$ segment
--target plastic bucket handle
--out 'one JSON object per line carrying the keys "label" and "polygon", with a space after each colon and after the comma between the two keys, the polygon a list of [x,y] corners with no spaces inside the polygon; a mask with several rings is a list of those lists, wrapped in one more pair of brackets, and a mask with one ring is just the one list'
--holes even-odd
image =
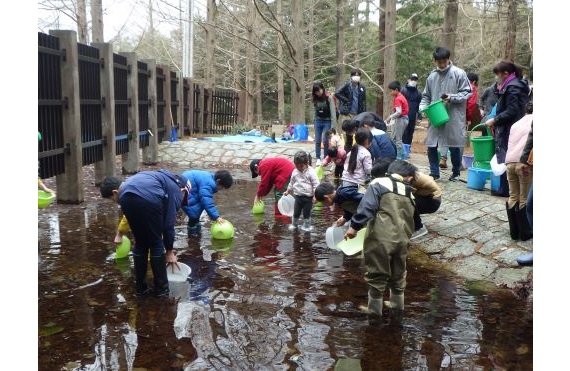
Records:
{"label": "plastic bucket handle", "polygon": [[486,129],[487,135],[485,136],[492,136],[492,132],[491,134],[489,127],[483,123],[481,123],[473,127],[470,131],[471,133],[477,128],[481,126],[484,126]]}

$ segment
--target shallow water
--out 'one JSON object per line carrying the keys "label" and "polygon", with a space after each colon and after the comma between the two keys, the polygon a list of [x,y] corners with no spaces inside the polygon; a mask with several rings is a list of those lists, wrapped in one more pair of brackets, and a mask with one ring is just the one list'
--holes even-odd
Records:
{"label": "shallow water", "polygon": [[114,260],[112,241],[119,218],[118,207],[109,201],[92,197],[82,205],[53,205],[38,212],[39,223],[38,320],[38,366],[40,370],[81,369],[228,370],[279,369],[319,370],[441,370],[532,369],[532,308],[527,301],[506,290],[482,291],[476,285],[463,283],[436,266],[412,248],[408,262],[406,309],[400,322],[385,312],[382,323],[370,319],[357,309],[368,300],[359,255],[349,257],[327,248],[324,237],[326,228],[341,214],[324,209],[313,214],[314,231],[294,233],[287,231],[287,219],[274,218],[271,197],[266,198],[265,214],[258,216],[250,213],[257,182],[239,181],[232,189],[215,194],[221,216],[233,223],[237,234],[232,241],[211,241],[208,225],[202,229],[202,238],[188,238],[181,211],[175,245],[180,260],[192,268],[189,283],[171,283],[171,299],[135,298],[131,259]]}

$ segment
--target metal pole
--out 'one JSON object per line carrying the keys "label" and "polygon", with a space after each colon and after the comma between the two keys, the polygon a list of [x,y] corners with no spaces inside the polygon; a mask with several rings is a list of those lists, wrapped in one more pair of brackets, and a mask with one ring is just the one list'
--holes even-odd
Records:
{"label": "metal pole", "polygon": [[188,51],[189,55],[189,72],[188,77],[192,79],[193,77],[193,58],[194,36],[194,0],[189,0],[189,47]]}

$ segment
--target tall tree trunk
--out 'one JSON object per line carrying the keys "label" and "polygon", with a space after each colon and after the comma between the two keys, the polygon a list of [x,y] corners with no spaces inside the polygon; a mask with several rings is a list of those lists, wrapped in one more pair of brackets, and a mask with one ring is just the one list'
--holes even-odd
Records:
{"label": "tall tree trunk", "polygon": [[104,42],[104,34],[103,19],[102,0],[91,0],[91,12],[92,30],[92,34],[91,43],[100,43]]}
{"label": "tall tree trunk", "polygon": [[253,28],[255,16],[255,8],[251,0],[247,0],[247,5],[246,37],[249,42],[246,43],[246,109],[246,116],[245,121],[247,126],[252,126],[254,117],[254,99],[253,95],[254,87],[254,66],[253,62],[254,52],[254,48],[252,45],[253,41]]}
{"label": "tall tree trunk", "polygon": [[515,57],[516,39],[516,32],[517,10],[518,0],[509,0],[508,4],[507,27],[506,39],[505,54],[505,59],[514,61]]}
{"label": "tall tree trunk", "polygon": [[[284,74],[281,68],[277,68],[277,83],[278,105],[278,117],[283,123],[287,122],[285,115],[285,110],[284,87]],[[278,43],[277,48],[278,58],[280,62],[284,62],[283,57],[283,38],[280,32],[278,35]],[[276,0],[277,16],[280,22],[282,22],[282,0]]]}
{"label": "tall tree trunk", "polygon": [[86,44],[87,42],[88,31],[87,30],[86,3],[86,0],[77,0],[77,25],[78,41],[81,43]]}
{"label": "tall tree trunk", "polygon": [[153,5],[152,0],[149,0],[149,41],[150,45],[151,53],[156,53],[155,42],[154,33],[153,12]]}
{"label": "tall tree trunk", "polygon": [[305,122],[305,106],[304,61],[304,53],[302,36],[303,34],[303,0],[291,0],[292,31],[293,53],[292,57],[293,71],[293,77],[291,85],[291,120],[297,123],[301,123]]}
{"label": "tall tree trunk", "polygon": [[360,1],[358,0],[353,0],[354,21],[354,45],[355,49],[354,54],[354,59],[355,63],[360,64],[359,59],[360,59],[359,46],[359,42],[360,36],[359,38],[360,29],[359,31],[360,26],[359,21],[359,7]]}
{"label": "tall tree trunk", "polygon": [[396,49],[395,45],[396,37],[396,0],[386,0],[385,13],[385,38],[384,61],[384,84],[383,82],[384,93],[383,118],[387,117],[391,111],[391,101],[388,86],[391,81],[395,80],[396,74]]}
{"label": "tall tree trunk", "polygon": [[235,37],[232,44],[233,48],[233,87],[236,91],[239,90],[243,90],[243,86],[241,80],[240,74],[241,70],[241,62],[239,56],[241,56],[241,40]]}
{"label": "tall tree trunk", "polygon": [[496,57],[498,58],[502,58],[503,54],[503,50],[502,52],[501,47],[503,44],[503,35],[502,14],[503,4],[502,0],[496,0],[497,18],[497,30],[498,28],[497,35],[497,43],[499,46],[496,51]]}
{"label": "tall tree trunk", "polygon": [[214,71],[215,65],[214,61],[215,39],[215,30],[213,26],[215,21],[216,7],[215,0],[207,0],[207,21],[205,29],[206,30],[205,61],[205,88],[209,89],[213,88],[215,84],[214,77]]}
{"label": "tall tree trunk", "polygon": [[335,80],[335,88],[337,89],[341,86],[343,82],[344,62],[344,54],[343,56],[344,44],[343,38],[344,30],[344,0],[336,0],[337,10],[337,23],[336,46],[336,52],[337,62]]}
{"label": "tall tree trunk", "polygon": [[[379,37],[379,50],[383,50],[386,44],[385,41],[385,18],[386,0],[380,0],[379,19],[378,35]],[[378,71],[378,75],[377,79],[380,86],[384,86],[384,52],[379,52]],[[376,108],[376,112],[383,113],[384,99],[384,95],[381,91],[377,97]]]}
{"label": "tall tree trunk", "polygon": [[371,0],[366,0],[365,16],[366,22],[366,26],[368,30],[368,26],[370,23],[370,4]]}
{"label": "tall tree trunk", "polygon": [[[261,42],[258,36],[254,34],[255,44],[259,47],[255,49],[255,62],[254,66],[255,70],[255,107],[255,124],[259,125],[262,121],[262,94],[261,69],[261,63],[259,62],[260,58],[260,54]],[[259,29],[258,24],[254,29]]]}
{"label": "tall tree trunk", "polygon": [[457,0],[447,0],[446,3],[444,19],[443,42],[443,46],[450,50],[452,59],[455,58],[455,47],[457,26],[458,12],[458,5]]}
{"label": "tall tree trunk", "polygon": [[[308,78],[310,89],[307,93],[312,92],[312,85],[315,81],[314,60],[314,46],[315,42],[314,31],[314,2],[309,2],[308,25]],[[314,121],[314,110],[310,110],[309,113],[311,121]]]}

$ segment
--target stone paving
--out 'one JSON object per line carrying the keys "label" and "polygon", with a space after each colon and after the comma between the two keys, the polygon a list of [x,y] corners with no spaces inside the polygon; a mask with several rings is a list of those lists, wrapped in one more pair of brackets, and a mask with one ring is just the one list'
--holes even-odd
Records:
{"label": "stone paving", "polygon": [[[459,276],[470,281],[491,281],[497,286],[530,292],[532,298],[532,267],[520,267],[516,261],[517,256],[532,251],[532,240],[523,242],[511,240],[505,208],[506,198],[491,196],[488,182],[484,191],[470,190],[464,182],[451,182],[447,180],[451,174],[451,169],[441,170],[441,178],[438,182],[443,190],[442,205],[436,213],[422,216],[422,220],[430,233],[413,242],[412,248],[420,250],[431,258],[443,263],[450,270]],[[292,158],[295,152],[302,149],[311,153],[314,159],[314,144],[310,142],[295,142],[283,144],[271,143],[238,143],[216,142],[192,139],[173,142],[162,142],[159,148],[159,161],[186,164],[193,168],[207,169],[220,167],[248,171],[250,160],[254,158],[275,157],[287,157]],[[412,153],[410,160],[423,172],[429,173],[426,154]],[[462,171],[461,178],[466,181],[467,171]]]}

